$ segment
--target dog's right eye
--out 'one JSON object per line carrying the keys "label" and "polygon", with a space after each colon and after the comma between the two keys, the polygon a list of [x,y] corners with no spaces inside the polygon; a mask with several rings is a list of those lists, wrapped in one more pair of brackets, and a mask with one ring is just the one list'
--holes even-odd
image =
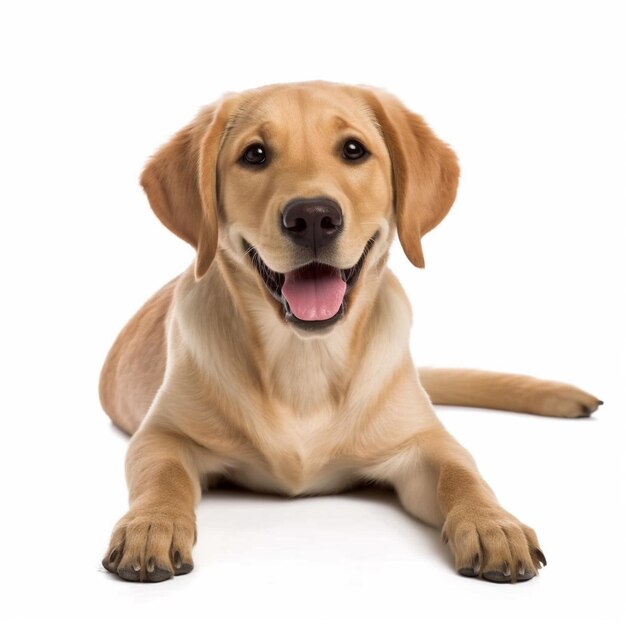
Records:
{"label": "dog's right eye", "polygon": [[245,148],[240,160],[244,165],[257,166],[265,164],[267,159],[267,156],[265,148],[262,144],[256,143]]}

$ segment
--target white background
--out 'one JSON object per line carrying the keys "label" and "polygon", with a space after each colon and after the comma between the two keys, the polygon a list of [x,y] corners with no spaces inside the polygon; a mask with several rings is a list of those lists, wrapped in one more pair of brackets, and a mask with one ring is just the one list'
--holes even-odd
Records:
{"label": "white background", "polygon": [[[264,2],[3,3],[0,12],[0,156],[1,366],[2,559],[0,587],[2,622],[22,622],[273,624],[617,623],[622,602],[624,517],[617,507],[623,498],[624,374],[624,153],[624,23],[618,2],[306,2]],[[573,421],[457,409],[440,410],[444,423],[472,452],[504,505],[537,529],[549,563],[536,580],[511,587],[458,577],[436,532],[406,517],[390,495],[370,490],[344,496],[287,500],[229,491],[206,496],[199,507],[195,573],[157,586],[121,583],[99,566],[110,530],[127,505],[122,463],[127,440],[111,427],[97,400],[97,380],[103,358],[120,328],[148,296],[192,261],[192,250],[169,233],[152,214],[136,180],[148,156],[203,106],[223,93],[268,83],[319,78],[386,87],[419,112],[459,154],[463,176],[458,199],[448,218],[424,241],[427,270],[414,270],[396,248],[391,263],[409,293],[415,312],[412,346],[416,363],[471,366],[523,372],[573,382],[600,396],[606,404],[593,419]]]}

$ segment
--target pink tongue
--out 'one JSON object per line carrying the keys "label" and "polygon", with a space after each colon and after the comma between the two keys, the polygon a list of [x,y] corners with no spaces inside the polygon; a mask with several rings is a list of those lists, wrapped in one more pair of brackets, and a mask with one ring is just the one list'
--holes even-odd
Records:
{"label": "pink tongue", "polygon": [[305,321],[318,321],[330,319],[339,311],[346,291],[347,285],[338,275],[312,269],[298,270],[286,273],[284,283],[282,287],[282,293],[288,303],[292,313],[298,318]]}

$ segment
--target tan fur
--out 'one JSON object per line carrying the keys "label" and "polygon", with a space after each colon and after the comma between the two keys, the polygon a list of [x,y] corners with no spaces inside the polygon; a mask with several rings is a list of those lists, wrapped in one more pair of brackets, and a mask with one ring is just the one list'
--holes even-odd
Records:
{"label": "tan fur", "polygon": [[433,404],[487,408],[549,416],[574,418],[588,416],[597,409],[599,402],[596,398],[571,385],[554,381],[540,380],[529,376],[473,370],[419,368],[419,376]]}
{"label": "tan fur", "polygon": [[[419,378],[407,348],[411,316],[408,299],[385,264],[397,223],[403,249],[416,265],[424,265],[420,237],[443,219],[454,199],[459,174],[455,155],[421,120],[393,98],[379,91],[317,82],[263,88],[231,96],[205,110],[152,158],[141,177],[153,209],[167,227],[197,248],[196,264],[154,296],[122,331],[103,367],[100,390],[103,407],[120,428],[133,434],[126,462],[131,508],[116,526],[103,565],[126,580],[159,581],[191,570],[195,525],[194,508],[203,487],[222,476],[252,489],[293,495],[335,492],[369,480],[394,487],[405,509],[430,524],[443,527],[461,573],[511,581],[532,577],[544,560],[533,532],[500,507],[469,454],[441,427],[430,402],[460,404],[568,416],[587,414],[598,406],[598,400],[572,387],[524,377],[458,370],[422,370]],[[320,261],[347,269],[358,261],[368,240],[377,234],[357,283],[347,298],[347,314],[327,332],[309,335],[283,320],[282,306],[272,298],[241,244],[247,240],[274,271],[286,272],[294,267],[295,247],[279,232],[280,211],[291,198],[322,196],[334,197],[343,211],[345,227],[335,251],[321,253]],[[275,159],[262,171],[242,167],[238,159],[248,145],[260,141],[271,147]],[[372,156],[358,165],[343,163],[336,150],[346,138],[356,138],[366,145]]]}
{"label": "tan fur", "polygon": [[128,323],[117,338],[108,355],[100,377],[100,398],[103,407],[117,426],[128,434],[134,433],[145,416],[162,382],[165,369],[166,349],[165,321],[171,305],[176,279],[159,290]]}

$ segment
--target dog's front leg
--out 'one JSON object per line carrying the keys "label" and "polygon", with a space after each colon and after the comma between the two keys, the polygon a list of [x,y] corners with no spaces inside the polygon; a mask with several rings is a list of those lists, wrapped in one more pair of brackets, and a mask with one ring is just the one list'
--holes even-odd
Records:
{"label": "dog's front leg", "polygon": [[191,552],[196,537],[195,524],[195,506],[200,496],[200,485],[198,471],[194,466],[191,443],[180,436],[148,426],[138,431],[131,441],[126,460],[126,471],[129,490],[129,510],[116,525],[112,534],[109,548],[103,560],[103,567],[129,581],[159,582],[175,575],[188,573],[193,567]]}
{"label": "dog's front leg", "polygon": [[493,492],[479,474],[472,456],[441,426],[435,426],[419,434],[406,449],[384,462],[379,468],[396,489],[401,503],[408,512],[434,526],[443,527],[442,537],[452,550],[457,571],[464,576],[478,576],[494,582],[511,582],[527,580],[536,575],[538,568],[547,564],[534,531],[505,510],[499,505]]}

